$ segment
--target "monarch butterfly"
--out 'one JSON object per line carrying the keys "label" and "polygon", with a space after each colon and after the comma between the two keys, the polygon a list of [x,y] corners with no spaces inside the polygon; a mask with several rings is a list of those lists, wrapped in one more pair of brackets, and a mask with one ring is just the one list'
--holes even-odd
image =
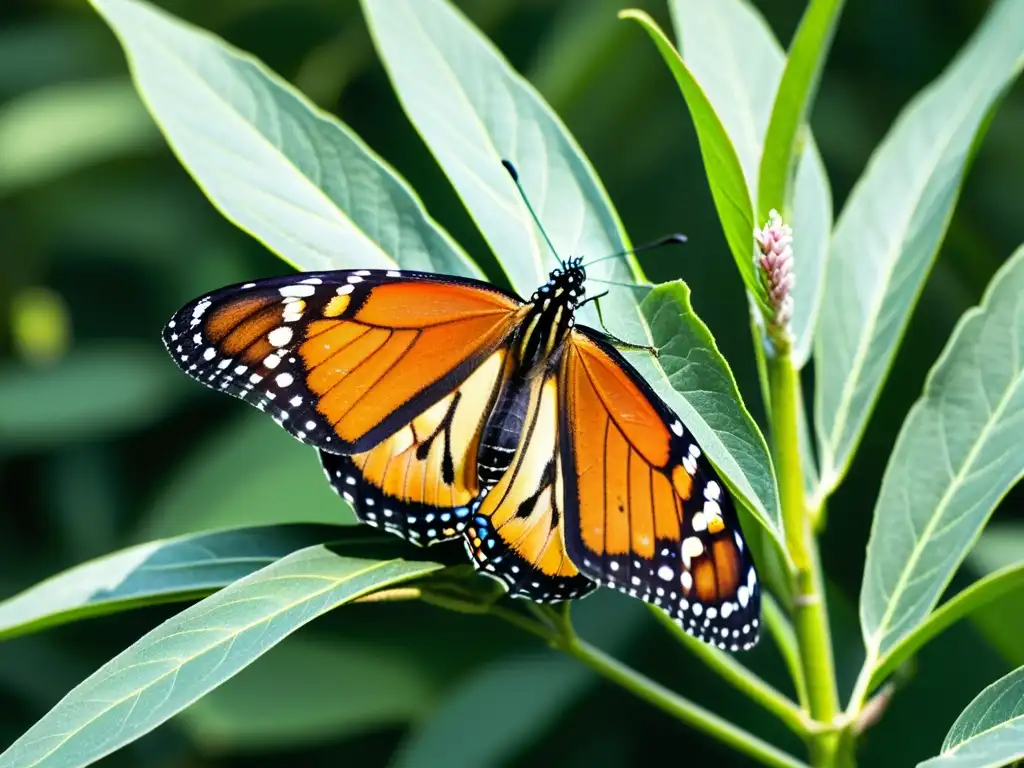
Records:
{"label": "monarch butterfly", "polygon": [[[759,638],[760,583],[730,495],[689,430],[618,351],[625,342],[574,321],[574,313],[584,302],[586,267],[581,258],[569,258],[527,300],[480,280],[414,271],[365,269],[299,273],[224,287],[184,305],[165,326],[162,339],[177,365],[195,380],[265,411],[295,438],[317,449],[323,469],[334,490],[353,506],[359,520],[424,546],[461,538],[477,570],[500,581],[511,595],[545,603],[581,598],[602,584],[658,606],[692,635],[732,652],[752,647]],[[505,163],[522,195],[514,168]]]}

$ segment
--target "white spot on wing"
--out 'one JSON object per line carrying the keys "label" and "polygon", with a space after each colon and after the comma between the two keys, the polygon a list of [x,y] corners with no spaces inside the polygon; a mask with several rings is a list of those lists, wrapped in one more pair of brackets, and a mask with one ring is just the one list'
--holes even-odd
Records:
{"label": "white spot on wing", "polygon": [[293,329],[287,326],[283,326],[274,329],[268,334],[267,339],[272,346],[277,347],[281,347],[287,345],[291,340],[293,336]]}

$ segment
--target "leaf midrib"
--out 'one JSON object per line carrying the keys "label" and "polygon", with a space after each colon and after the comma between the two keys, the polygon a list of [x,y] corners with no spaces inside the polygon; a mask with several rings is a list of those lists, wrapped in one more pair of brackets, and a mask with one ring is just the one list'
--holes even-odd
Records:
{"label": "leaf midrib", "polygon": [[[326,577],[315,574],[292,574],[277,576],[260,582],[266,584],[278,579],[301,579],[328,580],[331,584],[321,589],[307,594],[300,599],[291,602],[228,634],[194,654],[183,658],[179,663],[146,684],[137,688],[132,692],[118,699],[108,702],[108,705],[77,727],[63,734],[63,738],[34,762],[26,764],[25,768],[31,768],[40,764],[61,748],[71,739],[111,711],[134,696],[138,696],[171,675],[176,674],[187,665],[229,641],[233,642],[244,633],[266,622],[271,621],[289,610],[323,595],[344,584],[397,561],[380,561],[360,570],[347,574],[343,577]],[[354,591],[349,597],[372,591],[377,585],[372,585],[363,590]],[[154,640],[164,640],[179,633],[173,633]],[[95,685],[101,685],[109,676],[97,681]],[[225,607],[235,601],[230,601],[215,608]],[[27,747],[35,742],[28,742],[23,746]]]}
{"label": "leaf midrib", "polygon": [[[852,400],[862,371],[888,289],[892,282],[892,278],[911,223],[919,207],[922,194],[933,177],[941,159],[951,144],[974,102],[966,100],[959,102],[960,113],[942,142],[934,144],[935,149],[921,176],[921,182],[915,190],[915,203],[898,228],[894,229],[882,272],[884,279],[877,284],[879,288],[872,298],[872,308],[860,339],[851,370],[844,383],[838,410],[839,415],[829,435],[827,465],[821,479],[822,486],[830,486],[837,479],[839,467],[834,464],[841,435],[846,426]],[[947,85],[948,81],[936,85],[933,95]],[[849,456],[841,463],[849,464]],[[962,181],[963,167],[959,172]]]}
{"label": "leaf midrib", "polygon": [[972,468],[982,446],[986,444],[990,433],[994,428],[1016,389],[1024,382],[1024,369],[1020,369],[1015,375],[1004,390],[996,407],[991,413],[983,428],[957,473],[953,478],[936,507],[935,512],[930,518],[913,548],[909,559],[889,597],[888,605],[876,629],[872,634],[873,644],[871,655],[877,658],[893,613],[906,586],[909,574],[913,572],[938,522],[945,515],[945,508],[962,485],[967,474],[968,468]]}

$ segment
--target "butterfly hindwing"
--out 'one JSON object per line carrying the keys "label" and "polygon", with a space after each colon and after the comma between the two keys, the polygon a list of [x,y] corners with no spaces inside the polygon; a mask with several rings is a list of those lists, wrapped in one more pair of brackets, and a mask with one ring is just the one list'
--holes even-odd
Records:
{"label": "butterfly hindwing", "polygon": [[343,455],[320,450],[320,459],[327,478],[336,492],[352,505],[360,521],[390,531],[416,544],[427,545],[461,536],[479,494],[477,458],[481,430],[507,375],[508,348],[502,347],[485,360],[465,381],[408,423],[367,451],[353,455]]}
{"label": "butterfly hindwing", "polygon": [[730,496],[690,432],[619,353],[595,331],[579,327],[566,340],[562,363],[561,450],[566,477],[566,547],[570,556],[584,574],[608,586],[661,607],[692,634],[719,647],[734,650],[751,647],[759,637],[760,589],[755,568]]}
{"label": "butterfly hindwing", "polygon": [[167,324],[162,338],[178,367],[203,384],[243,400],[268,413],[296,438],[323,450],[348,453],[362,452],[402,427],[468,377],[513,332],[521,300],[482,281],[397,270],[340,270],[272,278],[224,288],[186,304]]}
{"label": "butterfly hindwing", "polygon": [[518,444],[509,467],[498,482],[484,492],[482,500],[472,516],[466,534],[466,549],[480,570],[502,582],[512,596],[528,598],[537,602],[553,602],[581,597],[593,591],[597,585],[581,573],[567,555],[564,542],[563,482],[558,451],[558,385],[555,375],[536,376],[530,385],[529,401]]}

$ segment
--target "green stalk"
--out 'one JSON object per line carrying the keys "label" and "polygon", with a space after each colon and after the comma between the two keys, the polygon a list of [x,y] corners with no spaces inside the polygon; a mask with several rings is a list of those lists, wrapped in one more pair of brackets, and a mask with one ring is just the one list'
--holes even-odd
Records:
{"label": "green stalk", "polygon": [[[788,350],[784,348],[767,362],[771,395],[773,457],[778,474],[780,495],[787,545],[795,565],[794,582],[794,625],[800,649],[800,656],[811,718],[825,726],[830,726],[839,713],[839,706],[829,626],[822,578],[813,526],[806,507],[798,431],[799,379]],[[829,729],[811,737],[812,762],[817,765],[832,765],[837,741]]]}
{"label": "green stalk", "polygon": [[778,768],[809,768],[806,764],[700,706],[678,695],[656,682],[646,677],[576,637],[563,637],[556,647],[570,654],[604,677],[669,714],[679,720],[703,731],[717,739],[767,766]]}

